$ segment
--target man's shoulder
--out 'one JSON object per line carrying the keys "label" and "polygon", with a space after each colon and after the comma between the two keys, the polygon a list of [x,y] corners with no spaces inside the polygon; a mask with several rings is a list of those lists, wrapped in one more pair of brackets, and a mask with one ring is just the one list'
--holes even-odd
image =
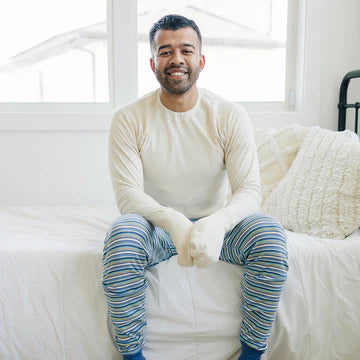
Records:
{"label": "man's shoulder", "polygon": [[136,114],[140,113],[143,111],[147,111],[149,107],[154,106],[154,103],[158,94],[158,90],[155,90],[127,104],[122,106],[115,110],[114,115],[114,117],[133,116]]}
{"label": "man's shoulder", "polygon": [[240,105],[221,96],[207,89],[202,88],[200,89],[203,103],[203,105],[207,107],[213,111],[229,114],[234,114],[242,116],[247,116],[245,109]]}

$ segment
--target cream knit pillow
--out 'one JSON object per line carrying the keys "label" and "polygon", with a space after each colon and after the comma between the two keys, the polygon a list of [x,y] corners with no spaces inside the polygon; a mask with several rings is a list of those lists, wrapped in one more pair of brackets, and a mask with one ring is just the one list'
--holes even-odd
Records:
{"label": "cream knit pillow", "polygon": [[310,128],[297,125],[291,125],[280,129],[260,129],[255,131],[255,137],[259,161],[262,192],[262,202],[264,203],[267,198],[279,182],[285,175],[289,169],[306,135]]}
{"label": "cream knit pillow", "polygon": [[263,211],[278,219],[286,229],[319,237],[342,239],[360,227],[360,143],[341,133],[319,128],[312,128],[306,137],[299,151],[288,172],[269,196],[263,206]]}

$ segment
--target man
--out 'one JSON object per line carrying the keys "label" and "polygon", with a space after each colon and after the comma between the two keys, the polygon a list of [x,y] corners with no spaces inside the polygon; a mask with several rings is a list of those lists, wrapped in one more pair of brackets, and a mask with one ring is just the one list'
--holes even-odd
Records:
{"label": "man", "polygon": [[[242,347],[241,360],[259,360],[266,346],[287,272],[286,236],[281,226],[272,218],[257,214],[261,200],[258,162],[253,132],[248,117],[242,108],[196,86],[199,74],[205,65],[205,58],[201,51],[202,40],[199,29],[193,21],[178,15],[168,15],[159,20],[150,30],[151,68],[160,84],[159,89],[115,112],[110,132],[110,169],[117,203],[122,216],[112,224],[105,239],[103,285],[108,304],[109,318],[113,325],[116,343],[125,360],[144,360],[142,349],[144,342],[146,280],[143,273],[148,268],[177,254],[179,266],[207,267],[220,260],[244,266],[243,308],[244,314],[240,336]],[[229,182],[232,190],[230,200],[226,202]]]}

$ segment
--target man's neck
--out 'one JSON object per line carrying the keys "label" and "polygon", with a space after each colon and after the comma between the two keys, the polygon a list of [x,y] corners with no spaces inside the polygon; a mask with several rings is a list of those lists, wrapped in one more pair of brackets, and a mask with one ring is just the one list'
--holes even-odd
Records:
{"label": "man's neck", "polygon": [[160,87],[160,99],[163,105],[170,110],[176,112],[185,112],[193,108],[197,102],[198,96],[198,90],[195,85],[186,92],[187,93],[177,95],[168,93],[167,91]]}

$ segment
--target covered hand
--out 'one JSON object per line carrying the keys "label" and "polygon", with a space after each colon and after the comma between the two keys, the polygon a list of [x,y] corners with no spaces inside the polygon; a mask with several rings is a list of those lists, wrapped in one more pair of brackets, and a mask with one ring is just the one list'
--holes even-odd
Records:
{"label": "covered hand", "polygon": [[171,224],[169,224],[169,229],[170,235],[172,239],[177,250],[178,256],[177,262],[180,266],[191,267],[195,264],[190,254],[190,237],[193,227],[193,223],[183,215],[179,213],[173,213]]}
{"label": "covered hand", "polygon": [[190,253],[194,260],[195,265],[200,268],[207,267],[218,261],[222,247],[225,234],[225,230],[223,225],[213,217],[209,216],[196,221],[192,229],[190,239]]}

